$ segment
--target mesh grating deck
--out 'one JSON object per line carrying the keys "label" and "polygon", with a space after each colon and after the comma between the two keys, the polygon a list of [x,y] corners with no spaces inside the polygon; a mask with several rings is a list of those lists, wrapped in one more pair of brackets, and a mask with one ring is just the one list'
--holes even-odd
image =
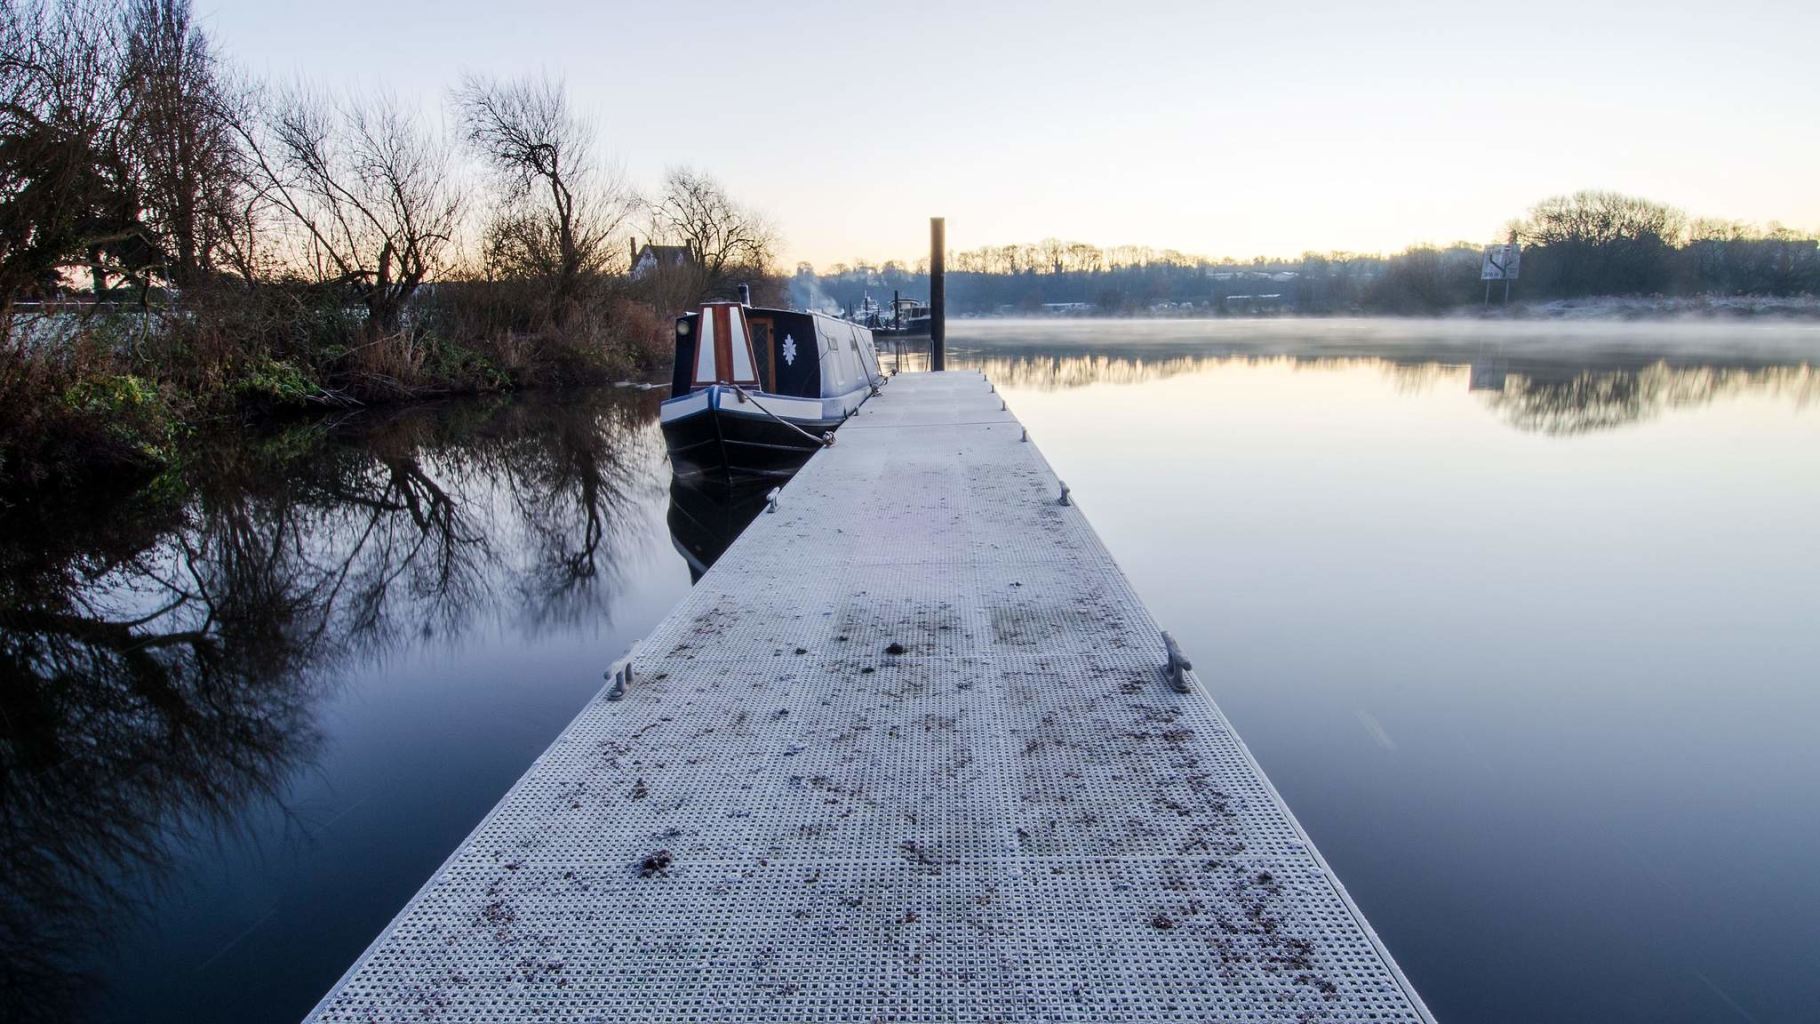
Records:
{"label": "mesh grating deck", "polygon": [[1165,684],[1161,633],[1077,508],[1058,504],[1058,481],[980,375],[901,375],[784,489],[777,512],[761,516],[638,650],[634,681],[619,700],[593,700],[312,1012],[312,1021],[904,1021],[1430,1021],[1427,1011],[1210,699]]}

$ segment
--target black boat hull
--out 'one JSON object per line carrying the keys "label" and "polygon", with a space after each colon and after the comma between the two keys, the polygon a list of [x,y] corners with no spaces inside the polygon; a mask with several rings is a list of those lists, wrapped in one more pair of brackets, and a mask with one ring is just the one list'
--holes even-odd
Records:
{"label": "black boat hull", "polygon": [[728,413],[715,407],[661,424],[676,478],[688,481],[719,481],[731,483],[767,479],[785,480],[793,474],[822,446],[819,437],[840,427],[843,418],[781,422],[769,418]]}
{"label": "black boat hull", "polygon": [[905,321],[900,325],[888,322],[871,329],[875,337],[894,338],[927,338],[931,336],[932,322],[929,318],[918,318]]}

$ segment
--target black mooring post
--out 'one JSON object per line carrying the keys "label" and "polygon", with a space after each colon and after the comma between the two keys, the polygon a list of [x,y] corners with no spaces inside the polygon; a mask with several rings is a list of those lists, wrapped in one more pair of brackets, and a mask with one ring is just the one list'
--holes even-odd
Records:
{"label": "black mooring post", "polygon": [[931,371],[942,371],[945,366],[945,219],[940,217],[931,217],[930,291]]}

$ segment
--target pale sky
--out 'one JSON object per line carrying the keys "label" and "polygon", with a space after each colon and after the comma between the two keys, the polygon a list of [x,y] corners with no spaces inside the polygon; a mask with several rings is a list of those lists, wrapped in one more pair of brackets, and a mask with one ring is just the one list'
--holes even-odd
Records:
{"label": "pale sky", "polygon": [[435,105],[465,69],[501,76],[546,72],[564,77],[579,108],[595,118],[606,153],[646,188],[674,163],[709,171],[780,227],[785,261],[913,260],[927,254],[927,217],[943,214],[955,249],[1057,237],[1103,245],[1140,244],[1214,256],[1291,255],[1310,250],[1394,251],[1414,242],[1487,241],[1541,197],[1582,188],[1613,188],[1681,206],[1694,215],[1820,227],[1820,1],[1500,2],[1060,2],[1051,4],[694,2],[195,0],[198,13],[229,56],[255,75],[374,86]]}

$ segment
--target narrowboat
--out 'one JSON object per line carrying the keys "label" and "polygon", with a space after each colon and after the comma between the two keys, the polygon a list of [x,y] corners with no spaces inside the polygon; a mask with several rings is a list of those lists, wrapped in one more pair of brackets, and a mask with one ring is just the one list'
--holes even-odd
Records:
{"label": "narrowboat", "polygon": [[819,313],[757,307],[730,301],[709,303],[676,319],[672,397],[660,404],[660,422],[677,479],[734,481],[791,476],[885,381],[869,329]]}

